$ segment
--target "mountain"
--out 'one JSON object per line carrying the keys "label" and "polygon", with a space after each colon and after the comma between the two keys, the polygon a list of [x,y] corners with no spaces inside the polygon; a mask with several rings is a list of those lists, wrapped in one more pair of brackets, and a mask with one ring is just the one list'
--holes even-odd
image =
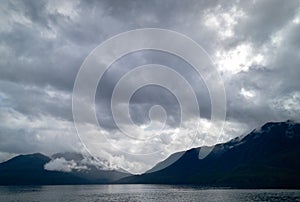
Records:
{"label": "mountain", "polygon": [[[123,173],[118,171],[110,170],[103,170],[95,165],[88,164],[84,165],[84,159],[81,154],[71,153],[61,153],[53,155],[51,158],[39,153],[35,153],[37,154],[20,155],[0,164],[0,185],[41,185],[64,184],[78,184],[109,183],[116,180],[123,178],[130,175],[127,173]],[[46,165],[57,159],[63,159],[63,162],[70,162],[74,165],[79,165],[66,172],[53,170],[49,170],[45,169]],[[81,165],[78,164],[81,158]]]}
{"label": "mountain", "polygon": [[164,161],[160,163],[146,173],[141,175],[131,176],[120,180],[118,183],[143,183],[166,184],[195,184],[203,186],[247,188],[300,188],[300,125],[291,121],[279,122],[267,123],[258,130],[254,130],[246,136],[233,139],[225,143],[215,145],[211,153],[204,159],[199,158],[199,151],[207,149],[202,147],[191,149],[185,152],[176,162],[165,168],[160,170],[172,158],[179,154],[174,154]]}
{"label": "mountain", "polygon": [[[194,148],[187,151],[173,154],[167,159],[160,163],[144,174],[133,176],[124,171],[107,170],[104,166],[99,165],[94,158],[75,153],[57,153],[50,157],[44,155],[39,153],[26,155],[20,155],[0,164],[0,185],[20,185],[81,184],[122,183],[144,183],[167,184],[194,184],[202,186],[248,188],[300,188],[300,125],[291,121],[276,123],[267,123],[259,129],[254,130],[246,136],[236,138],[224,143],[215,145],[211,153],[205,159],[199,158],[199,152],[207,149],[207,147]],[[180,155],[182,155],[175,163],[169,164]]]}
{"label": "mountain", "polygon": [[50,157],[37,153],[35,154],[25,155],[21,155],[13,158],[5,162],[0,164],[0,185],[26,185],[30,184],[34,185],[47,184],[79,184],[86,183],[88,182],[84,179],[73,176],[68,173],[59,172],[55,171],[48,171],[44,169],[44,165],[50,161]]}

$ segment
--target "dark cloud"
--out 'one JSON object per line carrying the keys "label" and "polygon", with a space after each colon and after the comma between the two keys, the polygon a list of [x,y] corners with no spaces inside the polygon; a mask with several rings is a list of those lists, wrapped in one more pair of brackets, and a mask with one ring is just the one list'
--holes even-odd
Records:
{"label": "dark cloud", "polygon": [[251,40],[255,44],[260,44],[264,43],[269,40],[272,35],[278,31],[286,26],[289,21],[293,19],[298,10],[299,6],[299,2],[297,0],[293,0],[288,3],[278,0],[266,0],[262,1],[254,1],[254,3],[249,3],[252,1],[247,2],[242,8],[246,15],[239,20],[239,24],[236,28],[236,34],[243,40]]}

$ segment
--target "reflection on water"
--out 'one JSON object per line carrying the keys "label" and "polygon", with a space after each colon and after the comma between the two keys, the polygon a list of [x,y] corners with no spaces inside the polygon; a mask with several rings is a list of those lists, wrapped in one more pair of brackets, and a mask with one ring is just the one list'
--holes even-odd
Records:
{"label": "reflection on water", "polygon": [[300,201],[300,190],[248,190],[226,189],[204,189],[199,187],[187,186],[155,185],[76,185],[72,186],[0,186],[0,201],[52,201],[73,201],[77,202],[86,201],[161,201],[170,201],[174,202],[179,201],[241,201]]}

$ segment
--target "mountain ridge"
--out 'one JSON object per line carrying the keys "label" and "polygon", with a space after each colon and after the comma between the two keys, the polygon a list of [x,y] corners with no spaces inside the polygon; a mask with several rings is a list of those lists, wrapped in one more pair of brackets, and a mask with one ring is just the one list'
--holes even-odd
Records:
{"label": "mountain ridge", "polygon": [[[159,163],[143,174],[139,175],[133,175],[112,170],[103,170],[93,164],[89,165],[85,163],[83,154],[65,153],[59,153],[55,154],[50,157],[40,153],[36,153],[27,155],[20,155],[0,164],[0,185],[41,185],[64,184],[112,184],[116,183],[121,184],[127,183],[132,184],[140,183],[149,184],[192,184],[207,187],[261,188],[300,188],[300,124],[290,121],[284,122],[270,122],[257,129],[252,130],[249,134],[234,138],[227,142],[215,145],[211,153],[203,159],[199,158],[199,151],[208,147],[198,147],[172,154],[165,160]],[[58,159],[73,163],[80,167],[72,169],[68,172],[63,172],[52,170],[46,170],[44,166]],[[174,164],[172,158],[177,158],[180,154],[180,158]],[[86,168],[82,169],[84,165]]]}
{"label": "mountain ridge", "polygon": [[227,142],[215,145],[211,153],[205,159],[199,159],[199,151],[205,147],[192,148],[187,150],[176,162],[161,170],[155,168],[165,162],[160,162],[149,171],[158,170],[155,172],[148,172],[122,179],[117,183],[133,183],[176,184],[195,184],[205,186],[248,188],[300,188],[300,165],[299,161],[300,157],[300,124],[290,121],[285,122],[270,122],[263,125],[260,129],[256,129],[245,136],[235,138]]}
{"label": "mountain ridge", "polygon": [[[70,169],[67,173],[66,171],[50,170],[45,168],[47,164],[54,160],[59,159],[64,159],[66,163],[69,161],[73,163],[79,162],[81,157],[83,158],[82,154],[61,153],[55,154],[50,157],[40,153],[33,153],[35,154],[21,155],[12,158],[7,161],[0,163],[0,185],[53,185],[76,184],[98,184],[111,183],[116,180],[120,179],[126,176],[129,176],[129,174],[113,170],[105,170],[93,165],[86,165],[85,168],[81,165],[81,169]],[[74,161],[71,157],[76,157]]]}

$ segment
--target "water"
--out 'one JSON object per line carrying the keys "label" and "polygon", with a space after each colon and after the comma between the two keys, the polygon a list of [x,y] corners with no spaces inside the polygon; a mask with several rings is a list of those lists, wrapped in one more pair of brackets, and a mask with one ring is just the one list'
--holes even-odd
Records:
{"label": "water", "polygon": [[189,186],[154,185],[75,185],[73,186],[0,186],[0,201],[10,202],[15,201],[21,202],[38,201],[48,202],[63,201],[77,202],[114,201],[170,201],[174,202],[179,201],[228,201],[232,202],[236,201],[240,202],[241,201],[247,202],[248,201],[300,201],[300,190],[248,190],[226,189],[205,189],[197,187]]}

